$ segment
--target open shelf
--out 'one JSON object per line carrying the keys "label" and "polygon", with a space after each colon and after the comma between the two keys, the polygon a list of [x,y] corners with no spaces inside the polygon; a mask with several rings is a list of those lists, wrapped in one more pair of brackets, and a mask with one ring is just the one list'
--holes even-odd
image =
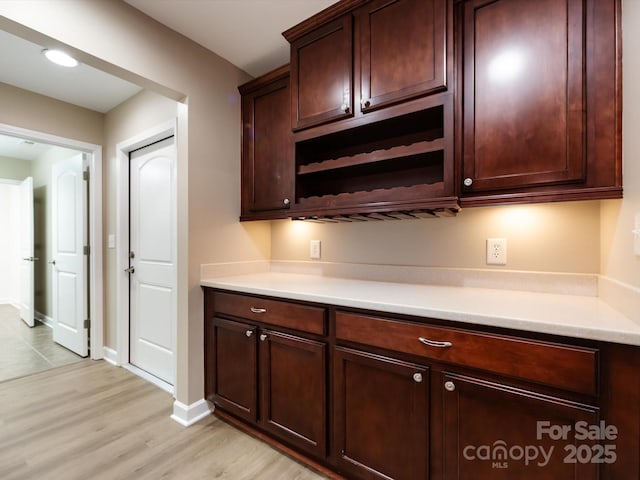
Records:
{"label": "open shelf", "polygon": [[338,158],[299,166],[297,174],[302,175],[338,169],[384,161],[424,153],[439,151],[443,150],[444,141],[441,138],[430,141],[424,141],[415,143],[408,145],[401,145],[382,150],[377,150]]}
{"label": "open shelf", "polygon": [[350,129],[296,143],[296,176],[295,184],[296,206],[305,211],[316,210],[322,214],[323,210],[353,206],[355,210],[369,204],[375,212],[375,205],[426,200],[448,196],[445,188],[446,162],[451,160],[451,154],[447,152],[447,143],[445,136],[444,105],[433,107]]}

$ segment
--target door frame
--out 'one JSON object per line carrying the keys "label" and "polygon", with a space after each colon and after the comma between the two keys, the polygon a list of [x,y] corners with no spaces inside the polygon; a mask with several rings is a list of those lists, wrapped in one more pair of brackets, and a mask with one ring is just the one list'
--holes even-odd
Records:
{"label": "door frame", "polygon": [[[177,150],[177,118],[153,127],[117,144],[116,149],[116,174],[117,178],[116,195],[116,301],[117,308],[116,343],[116,358],[115,363],[128,369],[172,394],[175,394],[175,382],[177,382],[177,317],[174,323],[174,356],[176,360],[174,384],[173,386],[142,370],[130,364],[129,275],[123,271],[129,266],[129,208],[130,204],[129,191],[130,185],[129,180],[129,153],[133,151],[173,135]],[[178,276],[176,265],[176,281]],[[178,232],[176,231],[176,242]]]}
{"label": "door frame", "polygon": [[89,228],[89,243],[90,247],[89,264],[90,273],[89,278],[90,358],[94,360],[102,359],[104,355],[103,306],[104,297],[103,282],[102,214],[102,146],[86,142],[37,131],[0,123],[0,133],[19,137],[41,143],[46,143],[61,147],[72,149],[89,154],[89,194],[88,198]]}

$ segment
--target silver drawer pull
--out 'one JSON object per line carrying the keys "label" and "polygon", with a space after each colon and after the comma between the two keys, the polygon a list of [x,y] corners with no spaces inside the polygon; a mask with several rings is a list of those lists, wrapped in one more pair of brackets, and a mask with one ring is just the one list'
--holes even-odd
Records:
{"label": "silver drawer pull", "polygon": [[426,338],[422,337],[418,337],[419,341],[425,345],[435,347],[443,348],[447,348],[452,347],[452,343],[451,342],[443,341],[438,341],[430,340]]}
{"label": "silver drawer pull", "polygon": [[262,308],[250,307],[251,312],[254,313],[265,313],[268,311],[264,308]]}

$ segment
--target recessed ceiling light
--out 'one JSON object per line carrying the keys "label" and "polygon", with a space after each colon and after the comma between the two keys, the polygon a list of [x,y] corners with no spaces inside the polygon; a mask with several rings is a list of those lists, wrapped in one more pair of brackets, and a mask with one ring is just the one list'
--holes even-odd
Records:
{"label": "recessed ceiling light", "polygon": [[76,67],[79,63],[79,62],[66,53],[60,50],[52,49],[45,49],[41,52],[47,57],[47,59],[56,64],[66,67]]}

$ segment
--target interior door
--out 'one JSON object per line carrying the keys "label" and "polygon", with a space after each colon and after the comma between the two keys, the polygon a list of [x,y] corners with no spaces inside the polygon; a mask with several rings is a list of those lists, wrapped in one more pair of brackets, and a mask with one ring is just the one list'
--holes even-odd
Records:
{"label": "interior door", "polygon": [[174,136],[130,153],[130,290],[130,363],[172,385],[175,377],[175,337],[177,309],[176,277],[176,154]]}
{"label": "interior door", "polygon": [[84,252],[87,238],[87,213],[86,188],[83,176],[83,155],[81,153],[55,163],[52,167],[51,193],[52,197],[52,262],[53,269],[52,280],[54,327],[52,340],[84,357],[88,356],[88,330],[84,322],[87,317],[87,257]]}
{"label": "interior door", "polygon": [[20,316],[30,328],[34,326],[34,227],[33,183],[32,177],[28,177],[19,185],[20,193],[20,251],[22,260],[20,266],[20,299],[19,304]]}

